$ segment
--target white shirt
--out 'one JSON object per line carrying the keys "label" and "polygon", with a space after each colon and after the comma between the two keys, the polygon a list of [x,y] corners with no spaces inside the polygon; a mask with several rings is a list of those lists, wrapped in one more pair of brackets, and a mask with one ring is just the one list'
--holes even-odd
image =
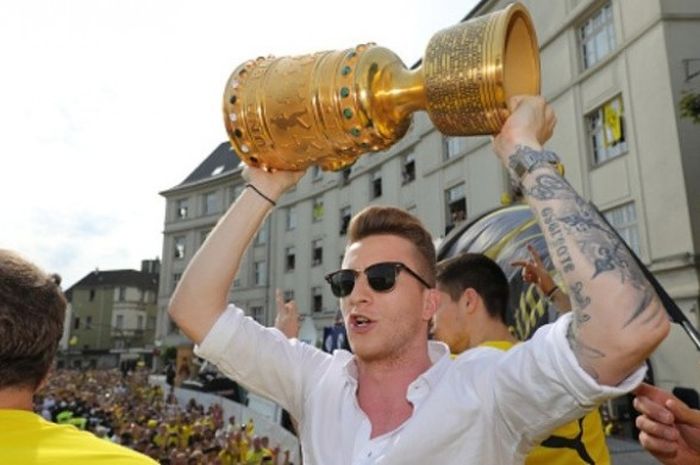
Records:
{"label": "white shirt", "polygon": [[220,317],[195,353],[214,363],[226,374],[248,388],[277,402],[299,421],[304,463],[308,465],[398,465],[453,464],[496,465],[521,464],[530,448],[543,439],[557,426],[579,418],[606,399],[627,393],[642,381],[646,368],[642,366],[618,387],[601,386],[580,368],[565,336],[571,318],[570,313],[538,330],[532,339],[506,352],[486,347],[469,350],[452,361],[446,344],[429,342],[429,354],[433,365],[410,384],[406,397],[414,406],[411,417],[392,432],[370,439],[371,423],[356,401],[357,373],[353,354],[338,349],[331,355],[296,340],[289,340],[275,328],[264,328],[231,305]]}

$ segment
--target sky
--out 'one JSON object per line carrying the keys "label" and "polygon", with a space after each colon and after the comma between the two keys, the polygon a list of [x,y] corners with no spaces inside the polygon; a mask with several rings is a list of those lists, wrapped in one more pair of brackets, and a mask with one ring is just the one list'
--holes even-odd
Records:
{"label": "sky", "polygon": [[0,38],[2,62],[0,72],[0,247],[17,251],[47,271],[61,273],[65,289],[95,269],[139,269],[141,259],[160,257],[166,200],[157,193],[178,184],[227,137],[221,117],[221,99],[226,80],[235,67],[247,59],[269,55],[284,56],[347,48],[370,41],[394,51],[409,67],[421,57],[432,34],[461,20],[475,4],[477,0],[356,0],[352,2],[304,0],[291,1],[155,0],[25,0],[0,3]]}

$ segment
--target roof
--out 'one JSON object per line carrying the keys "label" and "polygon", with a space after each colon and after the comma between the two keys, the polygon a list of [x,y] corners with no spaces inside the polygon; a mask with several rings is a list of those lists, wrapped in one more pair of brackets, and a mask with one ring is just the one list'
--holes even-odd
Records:
{"label": "roof", "polygon": [[121,286],[136,287],[140,289],[153,290],[157,290],[159,275],[156,273],[151,273],[128,269],[120,270],[108,270],[104,271],[96,270],[89,273],[68,289],[65,293],[70,301],[73,289],[80,289],[96,287],[115,286]]}
{"label": "roof", "polygon": [[233,171],[239,167],[240,159],[230,146],[229,142],[223,142],[193,171],[177,186],[177,187],[193,183],[229,172]]}

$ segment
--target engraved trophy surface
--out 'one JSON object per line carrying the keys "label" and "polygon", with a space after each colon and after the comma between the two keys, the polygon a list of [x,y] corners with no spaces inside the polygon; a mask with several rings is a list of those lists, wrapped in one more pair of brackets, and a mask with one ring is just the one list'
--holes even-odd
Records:
{"label": "engraved trophy surface", "polygon": [[520,94],[539,94],[540,74],[538,47],[533,25],[527,10],[517,2],[502,10],[464,22],[438,32],[430,39],[421,67],[410,71],[392,51],[369,43],[346,50],[322,52],[294,57],[262,57],[242,63],[230,76],[224,92],[224,120],[231,143],[242,160],[248,164],[266,169],[300,170],[317,164],[324,170],[340,170],[352,164],[363,153],[387,149],[406,134],[414,111],[425,110],[438,131],[450,136],[496,134],[505,122],[508,97]]}

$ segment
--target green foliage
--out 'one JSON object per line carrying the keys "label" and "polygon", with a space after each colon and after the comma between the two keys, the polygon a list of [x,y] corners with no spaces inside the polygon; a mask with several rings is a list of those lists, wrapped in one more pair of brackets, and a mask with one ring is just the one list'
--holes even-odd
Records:
{"label": "green foliage", "polygon": [[700,93],[689,92],[683,92],[683,96],[679,102],[680,109],[680,113],[682,117],[690,118],[695,124],[700,123]]}

